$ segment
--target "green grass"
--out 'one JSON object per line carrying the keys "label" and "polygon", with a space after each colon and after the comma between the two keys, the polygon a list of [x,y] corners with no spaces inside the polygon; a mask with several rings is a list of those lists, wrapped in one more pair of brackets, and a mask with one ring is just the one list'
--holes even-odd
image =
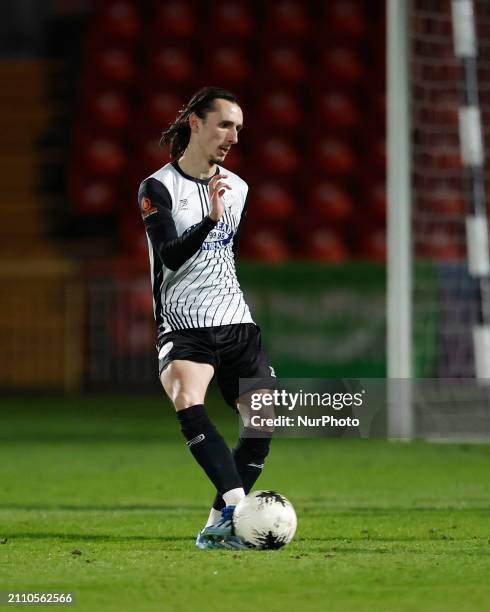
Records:
{"label": "green grass", "polygon": [[[223,610],[312,611],[391,610],[414,611],[487,610],[490,602],[490,445],[433,445],[421,442],[405,444],[368,440],[276,440],[259,487],[276,489],[288,496],[296,507],[299,521],[296,539],[281,551],[200,551],[194,548],[194,536],[205,520],[213,491],[182,442],[175,419],[164,399],[134,397],[126,398],[2,400],[0,420],[0,542],[0,573],[0,590],[76,592],[76,610]],[[232,441],[236,425],[229,418],[218,422]]]}

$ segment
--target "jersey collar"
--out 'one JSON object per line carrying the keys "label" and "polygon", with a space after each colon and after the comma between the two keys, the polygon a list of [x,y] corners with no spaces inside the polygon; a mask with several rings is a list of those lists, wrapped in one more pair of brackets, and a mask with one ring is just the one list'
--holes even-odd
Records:
{"label": "jersey collar", "polygon": [[[177,160],[174,161],[170,163],[178,173],[182,176],[188,180],[190,180],[197,183],[207,185],[213,176],[208,179],[199,179],[191,176],[187,174],[183,171],[179,165]],[[219,168],[218,166],[215,175],[220,173]]]}

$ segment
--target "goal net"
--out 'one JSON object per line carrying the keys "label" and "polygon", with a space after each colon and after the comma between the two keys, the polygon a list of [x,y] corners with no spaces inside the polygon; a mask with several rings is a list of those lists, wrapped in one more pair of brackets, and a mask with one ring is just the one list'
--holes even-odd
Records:
{"label": "goal net", "polygon": [[[473,9],[477,54],[468,68],[455,48],[454,5],[448,0],[410,0],[408,14],[408,40],[410,131],[412,266],[411,324],[412,328],[412,374],[415,380],[412,404],[415,435],[445,437],[473,437],[488,434],[488,386],[476,378],[475,348],[474,341],[475,330],[486,318],[485,275],[469,273],[473,235],[468,232],[468,218],[475,214],[475,197],[480,203],[485,201],[484,193],[474,193],[489,184],[489,171],[465,159],[465,136],[461,129],[462,108],[474,104],[477,95],[484,136],[482,151],[488,142],[485,126],[490,118],[490,0],[474,0],[462,9]],[[486,224],[484,210],[478,210],[479,219]],[[419,379],[433,379],[430,386]],[[469,137],[477,140],[479,136],[472,133]]]}

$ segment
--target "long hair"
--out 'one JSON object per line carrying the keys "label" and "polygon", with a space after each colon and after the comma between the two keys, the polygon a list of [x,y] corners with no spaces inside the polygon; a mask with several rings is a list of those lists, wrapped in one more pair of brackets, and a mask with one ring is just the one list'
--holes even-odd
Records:
{"label": "long hair", "polygon": [[190,141],[191,130],[189,123],[189,117],[191,113],[195,113],[199,118],[204,119],[208,112],[214,110],[214,99],[224,99],[234,103],[239,104],[236,96],[227,90],[220,87],[212,86],[208,86],[201,89],[195,93],[187,104],[179,112],[174,122],[162,134],[160,141],[160,146],[167,145],[170,151],[170,156],[172,161],[179,159],[183,154]]}

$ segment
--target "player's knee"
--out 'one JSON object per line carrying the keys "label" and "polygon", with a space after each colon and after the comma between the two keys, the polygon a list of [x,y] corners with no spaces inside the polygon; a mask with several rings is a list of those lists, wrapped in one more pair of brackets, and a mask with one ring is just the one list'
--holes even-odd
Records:
{"label": "player's knee", "polygon": [[238,400],[237,405],[244,427],[270,433],[274,431],[275,408],[271,398],[272,391],[265,389],[261,389],[242,395]]}
{"label": "player's knee", "polygon": [[174,406],[177,411],[183,410],[192,406],[199,405],[204,403],[204,398],[199,394],[195,392],[191,391],[186,391],[180,390],[173,395],[170,399],[171,399]]}

